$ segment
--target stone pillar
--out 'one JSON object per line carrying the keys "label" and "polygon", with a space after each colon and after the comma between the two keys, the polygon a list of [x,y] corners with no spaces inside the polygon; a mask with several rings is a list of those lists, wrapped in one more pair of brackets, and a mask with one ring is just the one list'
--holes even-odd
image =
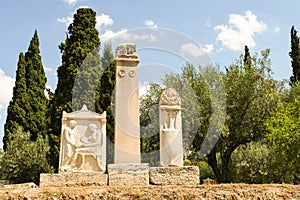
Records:
{"label": "stone pillar", "polygon": [[183,166],[183,152],[182,135],[181,104],[181,100],[177,92],[173,88],[169,88],[162,92],[159,104],[160,104],[159,109],[160,133],[160,162],[163,167],[174,166],[179,167]]}
{"label": "stone pillar", "polygon": [[122,44],[117,47],[115,56],[116,70],[115,102],[115,163],[141,163],[140,148],[140,138],[139,115],[139,107],[138,74],[138,67],[139,61],[137,53],[135,44]]}

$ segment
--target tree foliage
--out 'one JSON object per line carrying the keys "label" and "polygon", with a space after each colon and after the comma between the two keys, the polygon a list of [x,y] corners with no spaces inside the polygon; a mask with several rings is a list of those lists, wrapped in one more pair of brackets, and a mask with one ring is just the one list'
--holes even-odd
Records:
{"label": "tree foliage", "polygon": [[[282,103],[278,112],[274,112],[271,118],[267,122],[267,127],[270,132],[268,136],[272,145],[272,149],[276,156],[276,160],[278,165],[281,167],[276,170],[278,174],[277,179],[278,182],[293,182],[300,183],[300,172],[299,168],[300,164],[300,148],[299,150],[300,142],[300,97],[296,96],[291,102]],[[296,84],[292,86],[291,93],[297,92],[298,94],[300,91],[300,84]]]}
{"label": "tree foliage", "polygon": [[[95,106],[95,92],[98,80],[101,75],[99,50],[100,44],[100,40],[98,36],[98,32],[95,27],[96,23],[96,14],[91,8],[79,8],[74,16],[73,23],[69,25],[66,41],[60,44],[59,48],[62,54],[62,65],[57,69],[58,79],[57,87],[51,104],[51,122],[50,137],[52,152],[51,158],[54,166],[58,166],[58,161],[61,126],[62,111],[72,112],[72,108],[75,110],[81,109],[82,105],[86,104],[92,111]],[[71,101],[73,97],[74,102]]]}
{"label": "tree foliage", "polygon": [[[248,57],[251,61],[251,65],[248,67],[247,60],[241,56],[237,63],[229,67],[224,75],[224,82],[226,90],[227,105],[226,108],[227,117],[226,115],[225,127],[219,140],[216,146],[208,155],[208,162],[213,169],[219,182],[230,182],[229,167],[231,156],[235,149],[242,145],[261,140],[265,137],[268,132],[264,124],[265,120],[270,116],[271,112],[276,110],[279,97],[278,92],[277,82],[271,78],[270,60],[268,58],[270,51],[266,50],[262,52],[262,57],[258,59],[256,55],[252,57]],[[221,164],[218,165],[216,157],[217,153],[220,153]]]}
{"label": "tree foliage", "polygon": [[2,155],[0,159],[0,175],[2,179],[13,181],[15,183],[32,182],[39,183],[39,177],[40,173],[50,173],[54,171],[48,162],[47,157],[50,151],[49,143],[46,136],[45,139],[41,134],[37,137],[36,141],[31,141],[29,132],[24,132],[21,127],[16,127],[14,134],[9,135],[8,138],[7,148],[5,152],[2,152]]}
{"label": "tree foliage", "polygon": [[271,150],[269,143],[264,140],[261,140],[257,142],[252,142],[248,144],[239,147],[233,152],[230,164],[230,181],[238,183],[244,182],[242,183],[257,184],[262,184],[274,182],[275,178],[275,174],[272,167],[276,167],[274,161],[274,154]]}
{"label": "tree foliage", "polygon": [[3,140],[4,146],[4,150],[6,150],[9,135],[13,133],[17,126],[21,126],[24,131],[29,131],[31,135],[31,140],[36,140],[39,134],[45,134],[47,122],[47,118],[46,114],[47,110],[48,100],[45,95],[46,80],[47,81],[42,62],[40,54],[39,45],[39,39],[36,30],[33,37],[30,42],[29,48],[25,54],[20,53],[19,58],[15,84],[13,91],[13,96],[12,100],[9,105],[8,109],[6,122],[5,127],[5,135]]}
{"label": "tree foliage", "polygon": [[289,55],[291,59],[292,75],[290,78],[290,83],[292,84],[296,82],[300,81],[300,48],[299,37],[298,37],[296,29],[292,26],[290,34],[291,34],[291,50],[289,53]]}

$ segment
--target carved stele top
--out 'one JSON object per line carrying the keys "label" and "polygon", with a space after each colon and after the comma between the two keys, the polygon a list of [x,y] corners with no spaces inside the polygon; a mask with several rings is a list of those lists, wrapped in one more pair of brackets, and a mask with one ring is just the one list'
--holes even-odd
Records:
{"label": "carved stele top", "polygon": [[137,59],[138,57],[136,50],[136,44],[132,44],[128,43],[130,44],[122,44],[118,45],[118,46],[116,50],[116,58],[130,58]]}
{"label": "carved stele top", "polygon": [[162,105],[181,105],[181,99],[179,95],[176,90],[172,88],[167,88],[169,89],[164,90],[160,98],[159,104]]}

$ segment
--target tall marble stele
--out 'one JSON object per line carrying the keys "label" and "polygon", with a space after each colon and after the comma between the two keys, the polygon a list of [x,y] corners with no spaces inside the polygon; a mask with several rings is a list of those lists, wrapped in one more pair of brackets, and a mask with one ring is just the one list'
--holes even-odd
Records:
{"label": "tall marble stele", "polygon": [[160,132],[160,162],[163,167],[170,167],[174,166],[179,167],[183,166],[183,155],[182,132],[181,108],[181,99],[177,92],[173,88],[169,88],[164,90],[160,98],[159,104],[159,110]]}
{"label": "tall marble stele", "polygon": [[104,173],[106,170],[106,112],[99,114],[88,110],[85,104],[81,110],[69,113],[63,111],[62,122],[61,141],[60,150],[59,169],[59,173],[68,172],[100,172]]}
{"label": "tall marble stele", "polygon": [[139,101],[138,68],[139,61],[136,49],[136,44],[119,44],[115,52],[116,74],[115,99],[115,164],[124,163],[141,163],[140,146],[140,138],[139,115]]}

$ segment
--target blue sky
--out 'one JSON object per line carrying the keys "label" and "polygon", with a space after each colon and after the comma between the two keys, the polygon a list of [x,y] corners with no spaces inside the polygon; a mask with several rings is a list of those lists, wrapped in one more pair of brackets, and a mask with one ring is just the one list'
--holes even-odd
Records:
{"label": "blue sky", "polygon": [[[300,29],[299,13],[300,1],[294,0],[281,1],[277,0],[270,1],[250,0],[239,1],[235,0],[217,0],[203,1],[199,0],[181,1],[177,0],[151,1],[145,1],[131,0],[127,1],[117,0],[108,1],[102,0],[12,0],[0,2],[0,83],[1,87],[0,94],[0,135],[1,141],[3,136],[3,127],[6,117],[6,109],[12,95],[12,91],[19,53],[26,51],[35,29],[37,29],[40,41],[40,47],[42,59],[48,79],[47,85],[55,90],[56,85],[56,69],[61,63],[61,56],[58,45],[66,39],[67,24],[71,22],[73,15],[79,7],[91,7],[97,12],[97,27],[102,41],[118,34],[129,35],[137,41],[146,40],[148,44],[157,38],[150,33],[134,31],[139,28],[149,28],[145,30],[164,30],[174,36],[173,40],[169,38],[168,45],[179,37],[186,38],[186,43],[181,45],[180,52],[188,56],[197,56],[205,54],[213,63],[219,64],[221,70],[233,63],[243,51],[244,45],[248,45],[252,53],[261,51],[267,48],[271,49],[271,60],[274,73],[274,78],[280,80],[289,78],[291,74],[290,59],[288,55],[290,48],[290,30],[292,25]],[[185,61],[172,53],[172,47],[166,47],[167,51],[162,51],[147,49],[138,51],[142,65],[149,67],[141,77],[150,81],[158,77],[150,77],[147,71],[151,65],[155,69],[163,68],[177,70],[183,65]]]}

